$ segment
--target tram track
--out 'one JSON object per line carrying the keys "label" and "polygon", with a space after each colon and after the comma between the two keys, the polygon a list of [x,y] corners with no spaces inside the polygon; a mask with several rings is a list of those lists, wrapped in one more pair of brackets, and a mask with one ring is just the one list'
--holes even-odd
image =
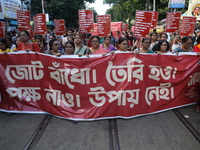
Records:
{"label": "tram track", "polygon": [[195,128],[184,116],[178,109],[173,109],[173,111],[175,114],[183,124],[190,132],[195,138],[200,144],[200,134]]}
{"label": "tram track", "polygon": [[110,119],[108,120],[109,124],[109,140],[110,150],[120,150],[120,146],[118,134],[117,123],[117,119]]}
{"label": "tram track", "polygon": [[23,150],[33,150],[37,144],[46,128],[51,120],[52,118],[52,116],[50,115],[45,115],[43,119],[40,123],[37,128],[29,139],[25,146],[24,146]]}
{"label": "tram track", "polygon": [[[42,135],[50,122],[52,118],[52,116],[50,115],[45,115],[41,122],[40,123],[37,128],[31,136],[24,147],[23,150],[34,150]],[[109,119],[108,121],[109,143],[109,149],[112,150],[120,150],[120,144],[118,130],[117,123],[117,119]],[[174,109],[173,112],[177,117],[195,138],[200,144],[200,134],[190,122],[185,117],[178,109]]]}

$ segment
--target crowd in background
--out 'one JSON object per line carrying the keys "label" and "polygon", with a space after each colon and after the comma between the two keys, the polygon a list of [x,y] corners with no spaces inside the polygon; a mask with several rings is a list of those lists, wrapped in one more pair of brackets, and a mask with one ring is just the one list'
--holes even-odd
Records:
{"label": "crowd in background", "polygon": [[[155,53],[159,54],[166,53],[192,52],[200,53],[200,29],[195,29],[194,35],[184,37],[180,37],[178,32],[170,34],[168,33],[157,33],[155,29],[151,32],[149,37],[144,38],[140,39],[134,36],[133,32],[129,30],[121,32],[116,30],[116,37],[113,36],[112,31],[110,36],[100,37],[96,35],[91,35],[90,33],[84,34],[79,33],[78,29],[74,28],[67,28],[66,33],[61,36],[58,36],[55,34],[55,30],[43,35],[35,35],[32,39],[29,32],[25,30],[18,32],[7,32],[5,38],[0,38],[0,52],[2,53],[15,52],[23,50],[27,51],[33,51],[37,53],[44,53],[48,55],[53,55],[57,56],[66,55],[77,55],[80,57],[84,55],[88,56],[91,55],[100,54],[104,55],[108,53],[114,53],[115,51],[132,52],[135,54],[142,53]],[[195,108],[196,113],[200,111],[200,100]]]}

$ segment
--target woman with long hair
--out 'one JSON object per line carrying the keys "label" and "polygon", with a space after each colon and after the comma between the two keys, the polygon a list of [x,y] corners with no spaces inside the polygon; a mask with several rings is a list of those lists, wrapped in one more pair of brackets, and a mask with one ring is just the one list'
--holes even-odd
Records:
{"label": "woman with long hair", "polygon": [[118,51],[122,51],[126,52],[128,48],[128,39],[121,37],[120,37],[118,41],[118,47],[119,47]]}
{"label": "woman with long hair", "polygon": [[169,42],[165,40],[162,40],[158,42],[158,44],[157,48],[156,53],[160,54],[163,53],[168,53],[170,48]]}
{"label": "woman with long hair", "polygon": [[99,54],[103,54],[110,53],[110,51],[102,48],[100,48],[100,37],[96,35],[95,35],[91,37],[91,41],[92,45],[91,43],[92,47],[90,47],[88,54],[92,55]]}
{"label": "woman with long hair", "polygon": [[74,55],[75,47],[75,46],[74,42],[70,41],[67,41],[65,45],[65,53],[63,54],[68,55]]}
{"label": "woman with long hair", "polygon": [[59,50],[59,47],[61,44],[59,40],[57,39],[52,39],[49,43],[49,50],[46,50],[45,53],[46,54],[58,56],[59,56],[63,53]]}
{"label": "woman with long hair", "polygon": [[19,34],[19,35],[21,42],[21,44],[20,42],[17,48],[18,51],[25,50],[28,52],[29,51],[40,52],[40,49],[37,43],[35,43],[31,42],[30,37],[30,33],[26,30],[22,30]]}

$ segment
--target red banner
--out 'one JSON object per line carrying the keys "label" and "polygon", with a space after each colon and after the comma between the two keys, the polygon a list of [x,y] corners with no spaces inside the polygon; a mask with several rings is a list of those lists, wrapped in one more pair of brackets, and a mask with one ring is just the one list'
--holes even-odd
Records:
{"label": "red banner", "polygon": [[38,14],[36,15],[37,19],[37,22],[38,34],[46,34],[47,32],[46,18],[46,15],[44,14]]}
{"label": "red banner", "polygon": [[17,11],[17,17],[18,27],[18,31],[26,30],[30,30],[30,11],[18,10]]}
{"label": "red banner", "polygon": [[134,55],[131,53],[121,53],[110,55],[103,57],[79,58],[78,56],[70,57],[69,56],[55,57],[43,54],[36,54],[32,52],[28,53],[0,54],[0,58],[1,62],[0,67],[0,110],[4,111],[32,113],[46,112],[61,117],[73,119],[102,119],[112,117],[122,117],[127,118],[166,110],[182,106],[196,102],[200,97],[200,67],[198,63],[200,60],[200,56],[196,55],[183,55],[179,56],[173,55],[140,54]]}
{"label": "red banner", "polygon": [[143,11],[138,11],[137,9],[136,14],[136,21],[134,29],[134,36],[141,38],[148,37],[149,35],[151,24],[151,19],[148,18],[152,18],[152,14],[151,12]]}
{"label": "red banner", "polygon": [[122,29],[123,31],[127,31],[128,29],[128,24],[124,23],[123,24]]}
{"label": "red banner", "polygon": [[177,31],[178,29],[179,31],[180,22],[181,12],[167,12],[166,25],[166,31],[165,32],[169,33],[173,33]]}
{"label": "red banner", "polygon": [[180,29],[180,36],[192,36],[193,32],[194,33],[196,22],[196,17],[193,17],[183,16],[182,23]]}
{"label": "red banner", "polygon": [[97,21],[98,35],[101,36],[110,36],[111,26],[111,16],[109,15],[97,15]]}
{"label": "red banner", "polygon": [[5,22],[0,22],[0,38],[4,38],[5,36]]}
{"label": "red banner", "polygon": [[38,27],[37,23],[38,25],[37,20],[37,16],[33,16],[34,28],[34,35],[39,35]]}
{"label": "red banner", "polygon": [[55,19],[54,22],[56,35],[63,35],[65,32],[65,20],[63,19],[59,20]]}
{"label": "red banner", "polygon": [[122,32],[122,22],[111,22],[111,30],[113,34],[114,37],[116,37],[116,31],[120,31],[121,34]]}
{"label": "red banner", "polygon": [[159,12],[153,11],[148,11],[152,13],[152,19],[150,20],[152,20],[151,24],[151,28],[156,28],[159,14]]}
{"label": "red banner", "polygon": [[93,10],[85,10],[83,9],[78,11],[79,19],[79,29],[80,33],[87,33],[92,32],[93,28],[94,21],[93,17],[94,19],[93,14]]}
{"label": "red banner", "polygon": [[98,32],[97,23],[94,23],[93,25],[93,29],[94,29],[92,33],[91,31],[92,37],[94,35],[98,35]]}

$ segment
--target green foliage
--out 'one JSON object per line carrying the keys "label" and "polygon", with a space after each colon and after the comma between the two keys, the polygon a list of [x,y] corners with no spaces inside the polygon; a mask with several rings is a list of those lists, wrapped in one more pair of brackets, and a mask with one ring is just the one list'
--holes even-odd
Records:
{"label": "green foliage", "polygon": [[[79,9],[83,9],[87,8],[85,6],[86,1],[91,3],[95,1],[93,0],[59,0],[61,1],[55,0],[44,0],[45,6],[45,13],[48,13],[50,21],[52,21],[55,19],[65,19],[66,27],[77,27],[78,25],[78,11]],[[32,17],[39,13],[42,13],[42,7],[41,0],[31,0],[31,15]]]}
{"label": "green foliage", "polygon": [[[125,22],[128,17],[130,19],[128,20],[135,19],[135,14],[136,10],[141,10],[146,11],[147,9],[147,0],[104,0],[104,3],[107,4],[112,4],[112,7],[106,11],[106,14],[110,14],[111,16],[111,20],[114,22],[118,21],[122,21]],[[156,11],[160,12],[159,13],[159,20],[166,18],[166,13],[170,11],[175,11],[173,10],[168,8],[168,4],[169,0],[156,0]],[[176,9],[176,11],[180,11],[183,13],[188,9],[187,5],[188,7],[189,0],[186,0],[186,8],[182,9]],[[151,8],[152,10],[153,8],[153,0],[149,0]]]}

